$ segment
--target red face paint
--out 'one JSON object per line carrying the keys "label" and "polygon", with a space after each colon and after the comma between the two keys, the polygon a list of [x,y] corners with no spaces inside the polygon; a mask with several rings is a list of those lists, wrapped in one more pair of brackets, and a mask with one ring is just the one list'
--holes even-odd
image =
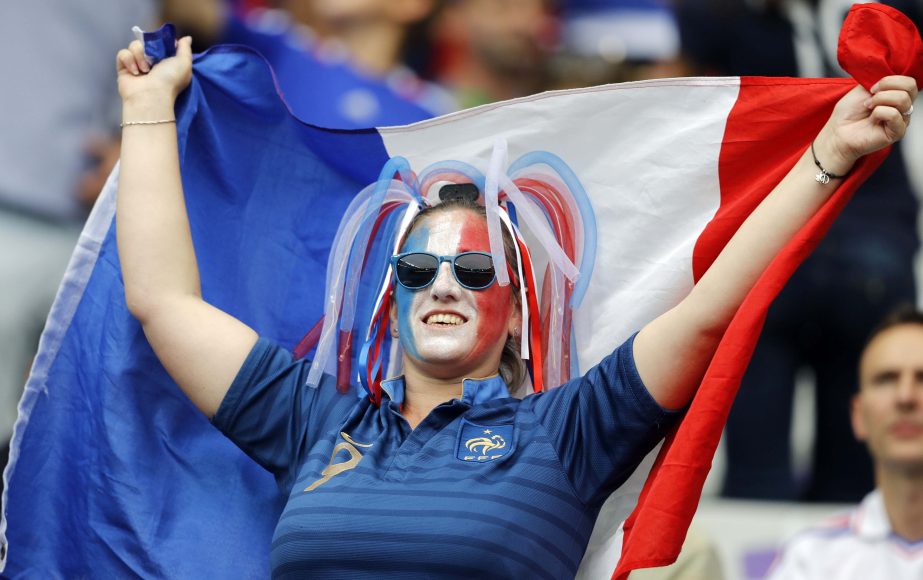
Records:
{"label": "red face paint", "polygon": [[[472,350],[471,356],[476,358],[481,357],[495,348],[498,341],[505,342],[508,333],[511,305],[510,298],[511,286],[502,287],[495,282],[489,288],[473,292],[478,311],[477,324],[478,339]],[[469,212],[469,217],[462,228],[461,237],[456,254],[468,251],[477,251],[490,252],[489,237],[486,220]]]}

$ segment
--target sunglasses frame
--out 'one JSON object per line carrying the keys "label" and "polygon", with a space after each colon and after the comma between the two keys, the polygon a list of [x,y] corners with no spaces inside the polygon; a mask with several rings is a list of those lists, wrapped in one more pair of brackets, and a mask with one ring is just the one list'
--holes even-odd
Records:
{"label": "sunglasses frame", "polygon": [[[391,264],[395,280],[403,287],[408,290],[415,291],[424,289],[433,284],[438,276],[442,262],[449,262],[451,266],[451,270],[456,281],[463,288],[474,291],[487,289],[495,283],[496,279],[496,272],[493,264],[492,255],[486,252],[474,251],[462,252],[458,254],[449,256],[441,256],[428,252],[415,251],[411,252],[406,252],[391,256]],[[398,261],[408,256],[418,254],[427,255],[437,260],[435,272],[431,280],[422,286],[414,287],[408,286],[401,281],[397,273],[397,267]],[[472,254],[483,255],[490,259],[491,267],[494,272],[490,282],[483,286],[472,286],[465,284],[459,279],[456,267],[456,261],[459,257]]]}

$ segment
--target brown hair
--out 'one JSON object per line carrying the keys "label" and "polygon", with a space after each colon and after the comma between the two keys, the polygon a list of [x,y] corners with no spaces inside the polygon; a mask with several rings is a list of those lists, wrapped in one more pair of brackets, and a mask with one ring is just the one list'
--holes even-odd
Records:
{"label": "brown hair", "polygon": [[[502,352],[498,371],[511,393],[516,391],[522,383],[525,377],[526,370],[521,357],[519,337],[508,337]],[[423,209],[413,218],[406,231],[399,247],[402,247],[407,238],[420,222],[431,216],[456,210],[466,210],[474,213],[486,220],[486,210],[484,206],[465,198],[453,198],[436,205]],[[506,228],[501,228],[506,260],[510,264],[517,264],[516,251],[513,240]],[[510,279],[511,294],[517,309],[521,309],[520,287],[516,280]]]}
{"label": "brown hair", "polygon": [[894,327],[905,325],[918,325],[923,326],[923,312],[918,311],[912,304],[902,304],[885,317],[874,329],[869,336],[862,351],[864,351],[877,336]]}
{"label": "brown hair", "polygon": [[[907,325],[915,325],[923,327],[923,313],[918,310],[911,304],[906,303],[899,306],[884,318],[871,332],[862,349],[858,363],[861,378],[861,368],[866,352],[871,344],[878,336],[895,327]],[[861,379],[856,383],[856,387],[861,390]]]}

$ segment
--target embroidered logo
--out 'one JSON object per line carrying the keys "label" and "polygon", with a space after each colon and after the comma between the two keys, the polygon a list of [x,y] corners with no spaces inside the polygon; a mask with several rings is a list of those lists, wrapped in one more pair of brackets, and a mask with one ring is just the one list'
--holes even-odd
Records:
{"label": "embroidered logo", "polygon": [[[323,476],[304,489],[304,492],[310,492],[340,473],[354,469],[359,463],[363,455],[356,447],[369,448],[374,444],[364,444],[356,442],[346,432],[341,432],[340,434],[344,441],[336,445],[333,450],[328,464],[320,474]],[[333,462],[341,451],[345,451],[349,457],[346,461],[335,463]]]}
{"label": "embroidered logo", "polygon": [[[506,441],[501,435],[494,435],[489,438],[485,436],[470,439],[465,442],[465,447],[470,451],[484,456],[488,451],[503,449],[506,445]],[[492,431],[486,428],[483,433],[488,436]]]}
{"label": "embroidered logo", "polygon": [[496,460],[505,456],[513,451],[513,425],[492,425],[488,426],[478,425],[462,419],[462,425],[460,430],[456,452],[457,459],[467,462],[475,462],[482,463]]}

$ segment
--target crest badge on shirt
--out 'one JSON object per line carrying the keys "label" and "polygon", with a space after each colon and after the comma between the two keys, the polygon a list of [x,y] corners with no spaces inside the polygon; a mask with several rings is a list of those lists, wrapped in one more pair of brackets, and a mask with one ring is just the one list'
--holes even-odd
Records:
{"label": "crest badge on shirt", "polygon": [[482,463],[495,461],[512,453],[515,449],[514,430],[514,424],[488,425],[479,425],[462,419],[456,447],[456,456],[460,461],[475,463]]}

